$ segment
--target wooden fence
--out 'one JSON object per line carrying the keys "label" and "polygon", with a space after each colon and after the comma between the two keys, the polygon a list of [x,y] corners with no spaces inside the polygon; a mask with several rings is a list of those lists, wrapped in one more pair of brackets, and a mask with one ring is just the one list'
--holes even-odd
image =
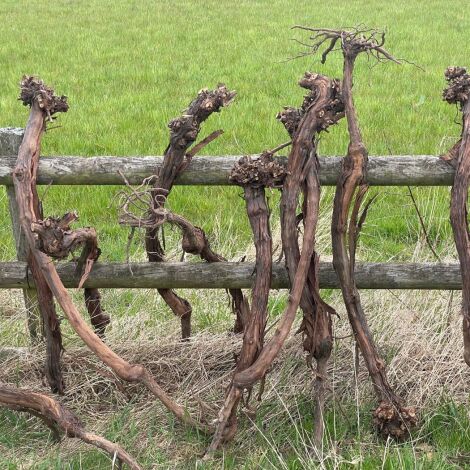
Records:
{"label": "wooden fence", "polygon": [[[220,262],[211,264],[203,263],[132,263],[96,263],[85,286],[107,288],[250,288],[254,275],[253,263]],[[94,157],[60,156],[56,157],[41,157],[38,175],[38,184],[71,185],[124,185],[120,172],[127,177],[130,183],[140,184],[144,178],[154,174],[164,158],[156,156],[128,157],[104,156]],[[365,289],[462,289],[459,263],[357,263],[356,270],[358,287]],[[12,225],[17,249],[17,262],[0,262],[0,288],[23,288],[27,307],[37,302],[32,278],[27,267],[25,245],[18,225],[18,214],[11,176],[22,137],[22,129],[6,128],[0,130],[0,185],[6,185]],[[453,180],[455,170],[436,156],[369,156],[367,181],[371,186],[450,186]],[[185,185],[230,185],[229,176],[231,169],[240,157],[236,156],[219,156],[209,157],[195,156],[189,166],[178,178],[176,184]],[[341,157],[320,157],[320,180],[322,185],[335,185],[340,169]],[[320,288],[340,288],[331,263],[320,263]],[[75,267],[74,263],[59,263],[58,272],[66,287],[77,287],[78,279],[74,273]],[[284,264],[273,264],[272,288],[289,288],[289,281]],[[279,157],[280,162],[286,158]]]}

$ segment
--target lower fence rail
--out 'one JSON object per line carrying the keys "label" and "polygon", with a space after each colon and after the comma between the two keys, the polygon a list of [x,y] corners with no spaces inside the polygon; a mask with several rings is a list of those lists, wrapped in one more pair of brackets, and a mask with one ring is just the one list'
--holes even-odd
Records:
{"label": "lower fence rail", "polygon": [[[105,288],[196,288],[210,289],[223,288],[251,288],[255,272],[255,263],[241,262],[227,262],[209,263],[168,262],[164,263],[96,263],[84,287]],[[365,289],[395,289],[460,290],[462,286],[459,263],[357,263],[355,270],[358,288]],[[35,287],[26,262],[2,262],[0,266],[0,288],[6,289]],[[328,262],[320,262],[320,288],[340,288],[332,263]],[[65,286],[69,288],[77,288],[79,280],[75,273],[76,263],[57,263],[57,270]],[[271,289],[287,289],[290,285],[287,271],[283,263],[275,263],[272,267],[273,272]]]}

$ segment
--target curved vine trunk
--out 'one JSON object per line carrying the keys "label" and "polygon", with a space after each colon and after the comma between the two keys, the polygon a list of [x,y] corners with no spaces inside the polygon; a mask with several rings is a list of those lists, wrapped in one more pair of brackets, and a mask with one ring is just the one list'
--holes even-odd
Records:
{"label": "curved vine trunk", "polygon": [[[53,295],[49,287],[40,272],[40,267],[29,248],[27,257],[28,265],[30,268],[36,285],[37,293],[37,299],[43,327],[43,331],[46,342],[46,351],[45,374],[48,383],[53,393],[63,394],[65,390],[65,385],[62,373],[61,364],[61,355],[63,350],[61,330]],[[37,132],[34,138],[34,152],[30,168],[32,181],[29,187],[30,195],[30,209],[36,219],[43,219],[42,205],[35,184],[39,165],[40,143],[41,136],[45,128],[45,122],[38,119],[37,124]],[[67,106],[65,105],[61,110],[67,112]],[[23,141],[20,147],[23,146],[25,136],[23,136]],[[21,92],[24,93],[23,86]]]}
{"label": "curved vine trunk", "polygon": [[[299,85],[311,90],[311,95],[306,97],[303,106],[298,110],[289,107],[279,114],[279,118],[293,139],[293,146],[298,144],[302,151],[294,153],[294,148],[288,162],[287,177],[282,190],[281,207],[281,234],[287,269],[292,284],[300,257],[296,221],[296,212],[300,192],[303,192],[303,204],[302,219],[304,223],[304,232],[310,230],[315,234],[319,211],[320,187],[318,175],[319,165],[316,149],[313,139],[323,130],[334,124],[343,117],[343,105],[339,91],[339,82],[331,79],[329,85],[330,90],[327,95],[327,103],[322,111],[316,110],[317,116],[312,113],[309,125],[300,130],[297,139],[296,136],[301,117],[310,112],[309,108],[316,91],[311,75],[306,75]],[[320,298],[318,273],[320,259],[313,250],[306,282],[300,301],[300,306],[303,312],[303,322],[298,332],[302,332],[304,350],[308,352],[308,361],[311,365],[313,356],[316,361],[315,384],[314,441],[318,448],[321,444],[324,430],[323,413],[325,397],[325,382],[327,375],[327,365],[332,349],[332,326],[331,315],[336,312]],[[309,211],[313,211],[315,223],[311,226],[307,225],[305,216]]]}
{"label": "curved vine trunk", "polygon": [[[170,142],[165,152],[162,165],[154,182],[154,189],[152,193],[152,210],[163,208],[176,178],[179,173],[183,171],[190,159],[205,143],[196,145],[192,154],[186,152],[198,136],[201,124],[214,112],[218,112],[224,107],[229,105],[235,97],[235,92],[229,91],[224,85],[220,85],[214,91],[202,90],[185,111],[182,116],[174,119],[169,123],[170,133]],[[188,301],[180,297],[171,289],[157,289],[161,296],[174,313],[181,318],[182,338],[187,339],[191,333],[191,318],[192,308]],[[148,227],[146,231],[146,250],[150,262],[164,262],[164,250],[159,239],[159,227]],[[248,307],[241,290],[237,289],[230,289],[233,309],[236,315],[235,332],[242,332]],[[218,131],[207,139],[207,143],[222,133]],[[217,255],[216,259],[205,259],[211,262],[225,260]]]}
{"label": "curved vine trunk", "polygon": [[462,133],[460,141],[450,151],[452,164],[457,168],[452,188],[450,214],[455,243],[459,258],[462,278],[462,324],[465,362],[470,366],[470,235],[467,218],[468,214],[467,206],[468,190],[470,179],[470,76],[463,67],[449,67],[446,72],[446,78],[450,84],[444,92],[444,99],[451,104],[459,104],[462,111]]}
{"label": "curved vine trunk", "polygon": [[[19,220],[31,253],[38,267],[38,281],[44,280],[57,300],[75,332],[94,353],[122,379],[131,382],[141,383],[152,393],[178,418],[183,422],[199,428],[204,431],[211,431],[211,427],[192,418],[184,407],[174,402],[158,384],[150,373],[143,365],[131,365],[109,348],[94,332],[83,319],[64,286],[50,257],[45,252],[38,250],[38,245],[45,248],[47,239],[41,239],[41,231],[32,231],[39,226],[49,228],[48,219],[42,221],[36,219],[33,209],[33,196],[36,183],[32,169],[36,165],[39,158],[39,143],[45,127],[46,118],[67,108],[65,97],[58,97],[53,94],[53,90],[47,87],[40,81],[25,77],[22,83],[25,92],[22,96],[24,103],[31,107],[30,116],[26,127],[23,141],[19,149],[17,163],[13,172],[13,179],[19,212]],[[91,268],[90,263],[87,263],[82,281]],[[62,220],[70,220],[70,216],[66,214]],[[73,239],[73,234],[66,232]],[[56,224],[61,225],[60,219]],[[53,245],[55,249],[61,247]]]}
{"label": "curved vine trunk", "polygon": [[[374,413],[375,424],[383,435],[401,438],[408,434],[409,430],[416,422],[415,409],[404,407],[402,399],[398,397],[388,382],[384,360],[379,355],[367,322],[361,303],[359,292],[356,285],[354,273],[356,245],[360,229],[365,217],[365,212],[359,218],[359,210],[367,188],[364,182],[368,155],[360,131],[352,96],[353,74],[355,59],[361,51],[366,50],[362,38],[353,38],[349,41],[343,41],[344,69],[342,92],[350,139],[347,155],[343,159],[341,175],[338,180],[335,194],[331,230],[332,234],[333,264],[340,283],[344,301],[356,341],[364,358],[380,405]],[[351,217],[348,216],[352,207]]]}
{"label": "curved vine trunk", "polygon": [[[267,319],[267,310],[272,273],[272,240],[269,221],[269,212],[265,195],[265,186],[274,186],[284,177],[285,171],[280,165],[273,161],[271,154],[265,153],[259,158],[252,159],[248,157],[243,157],[233,169],[230,177],[232,181],[243,186],[247,212],[253,236],[256,251],[255,274],[252,290],[252,303],[244,333],[242,347],[238,357],[234,375],[248,368],[254,363],[263,347],[264,341],[264,335]],[[236,386],[232,380],[227,390],[224,404],[219,414],[217,427],[209,447],[206,452],[207,459],[223,441],[228,441],[235,435],[237,428],[237,409],[244,390]]]}
{"label": "curved vine trunk", "polygon": [[[314,159],[316,155],[315,134],[333,124],[341,115],[341,106],[337,98],[338,84],[326,77],[316,74],[306,73],[299,85],[312,91],[305,99],[301,110],[287,109],[279,116],[293,138],[283,189],[281,204],[281,224],[283,247],[292,284],[287,307],[272,338],[260,349],[261,342],[260,336],[264,330],[266,306],[269,286],[264,278],[270,275],[262,270],[267,257],[271,258],[267,237],[263,238],[259,235],[268,232],[261,229],[254,216],[265,212],[262,205],[264,200],[264,194],[254,193],[248,187],[269,185],[269,171],[263,173],[259,168],[251,168],[249,159],[242,162],[253,170],[253,175],[239,174],[240,170],[236,166],[232,172],[232,178],[244,186],[248,213],[252,227],[257,250],[256,275],[253,291],[253,302],[250,321],[246,328],[240,361],[236,369],[223,406],[219,413],[217,429],[205,457],[209,458],[222,441],[232,437],[236,426],[235,411],[244,389],[250,389],[258,381],[263,379],[286,339],[295,318],[296,311],[302,298],[305,305],[309,295],[305,287],[309,273],[315,277],[316,271],[310,271],[312,257],[314,256],[315,232],[318,215],[318,193],[314,192],[312,176],[317,169]],[[307,187],[311,189],[304,201],[304,220],[305,226],[302,251],[299,255],[296,211],[300,189],[305,180],[309,181]],[[253,213],[248,202],[255,203],[258,211]],[[269,159],[270,155],[265,154],[260,159],[262,169],[264,159]],[[313,287],[318,287],[318,283],[314,282]],[[280,174],[276,168],[275,173]]]}

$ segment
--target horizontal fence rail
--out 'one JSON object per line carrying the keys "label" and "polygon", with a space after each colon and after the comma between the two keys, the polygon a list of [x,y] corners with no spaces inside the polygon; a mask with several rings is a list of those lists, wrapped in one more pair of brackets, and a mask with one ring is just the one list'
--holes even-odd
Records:
{"label": "horizontal fence rail", "polygon": [[[224,288],[251,288],[254,277],[255,264],[246,262],[190,263],[164,263],[96,263],[84,287],[109,288],[203,288],[207,289]],[[460,266],[456,263],[408,263],[404,264],[386,263],[357,263],[356,268],[356,278],[358,287],[364,289],[430,289],[461,290]],[[0,262],[0,288],[24,288],[35,286],[25,262]],[[320,262],[320,288],[338,288],[339,284],[332,263]],[[57,270],[66,287],[77,287],[78,279],[75,273],[76,263],[57,263]],[[286,269],[283,264],[273,264],[272,289],[285,289],[290,285]]]}
{"label": "horizontal fence rail", "polygon": [[[85,285],[89,287],[107,288],[251,288],[254,277],[254,263],[220,262],[213,263],[96,263]],[[75,185],[124,185],[121,173],[133,184],[140,184],[143,179],[156,173],[163,162],[163,157],[153,156],[96,156],[92,157],[59,156],[55,157],[41,157],[38,174],[38,184]],[[461,290],[460,266],[456,263],[409,263],[405,264],[387,263],[358,263],[356,267],[357,285],[363,289],[438,289]],[[448,186],[453,184],[454,169],[439,157],[423,155],[419,156],[370,156],[367,169],[367,181],[370,185],[383,186]],[[0,185],[6,185],[19,261],[0,263],[0,288],[23,288],[26,300],[34,298],[34,284],[26,262],[24,242],[20,234],[11,174],[16,162],[16,154],[22,139],[23,129],[9,128],[0,130],[0,156],[0,181]],[[232,169],[241,156],[195,156],[188,167],[177,179],[177,185],[231,185],[229,178]],[[342,157],[320,157],[320,180],[322,185],[335,185],[341,169]],[[320,287],[325,288],[338,288],[339,284],[331,262],[321,262],[320,267]],[[57,263],[58,271],[66,287],[77,287],[78,283],[74,263]],[[273,264],[272,289],[289,289],[289,280],[284,264]],[[286,163],[286,157],[277,157],[280,162]]]}
{"label": "horizontal fence rail", "polygon": [[[75,185],[121,185],[125,183],[119,172],[125,175],[131,184],[140,184],[143,179],[156,173],[162,164],[163,157],[157,156],[126,157],[110,156],[82,157],[72,156],[59,156],[55,157],[41,157],[38,174],[38,184]],[[454,169],[438,157],[423,155],[421,156],[370,156],[367,168],[367,183],[376,186],[452,186],[454,175]],[[231,170],[241,156],[195,156],[186,170],[177,177],[176,184],[185,185],[231,185],[229,178]],[[330,156],[332,157],[319,157],[320,165],[320,184],[325,185],[335,185],[341,168],[342,157]],[[16,155],[0,157],[0,185],[12,185],[12,173],[16,160]],[[278,161],[285,163],[287,157],[277,157]]]}

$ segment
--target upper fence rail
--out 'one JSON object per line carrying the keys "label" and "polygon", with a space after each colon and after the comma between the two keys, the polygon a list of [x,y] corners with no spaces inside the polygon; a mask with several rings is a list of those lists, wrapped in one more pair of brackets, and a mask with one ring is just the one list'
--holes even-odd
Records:
{"label": "upper fence rail", "polygon": [[[40,157],[37,184],[70,185],[120,185],[124,184],[121,172],[131,184],[141,184],[144,178],[154,175],[162,165],[163,156],[95,156],[91,157],[69,156]],[[370,156],[367,168],[367,183],[374,186],[447,186],[452,185],[455,170],[447,163],[437,156],[424,155],[408,156]],[[232,185],[229,177],[232,169],[241,156],[195,156],[187,168],[176,178],[176,184],[185,185]],[[23,137],[23,128],[2,128],[0,132],[0,162],[0,185],[12,185],[12,172],[16,162],[18,148]],[[341,169],[342,156],[319,156],[320,165],[319,174],[321,184],[327,186],[335,185]],[[288,158],[280,156],[277,160],[286,164]]]}
{"label": "upper fence rail", "polygon": [[[92,157],[58,156],[56,157],[41,157],[38,172],[38,184],[69,185],[123,185],[122,172],[131,184],[140,184],[144,178],[156,174],[163,161],[163,156],[98,156]],[[370,156],[367,168],[367,183],[374,186],[451,186],[454,178],[454,168],[437,156],[421,155],[419,156]],[[186,170],[177,177],[176,184],[183,185],[233,185],[229,178],[232,168],[242,156],[195,156]],[[332,156],[319,156],[320,167],[319,174],[321,184],[327,186],[335,185],[341,168],[342,157]],[[16,160],[16,155],[0,157],[0,185],[12,185],[12,173]],[[277,157],[278,161],[286,163],[287,157]]]}

